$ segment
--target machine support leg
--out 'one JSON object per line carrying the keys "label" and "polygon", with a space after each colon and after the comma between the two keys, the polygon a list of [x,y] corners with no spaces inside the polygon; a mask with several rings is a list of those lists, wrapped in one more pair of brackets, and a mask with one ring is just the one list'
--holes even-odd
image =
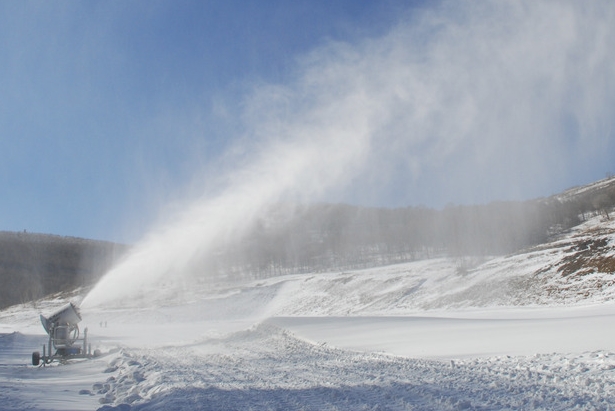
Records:
{"label": "machine support leg", "polygon": [[87,350],[87,340],[88,328],[86,327],[84,331],[83,346],[83,353],[85,354],[89,354]]}

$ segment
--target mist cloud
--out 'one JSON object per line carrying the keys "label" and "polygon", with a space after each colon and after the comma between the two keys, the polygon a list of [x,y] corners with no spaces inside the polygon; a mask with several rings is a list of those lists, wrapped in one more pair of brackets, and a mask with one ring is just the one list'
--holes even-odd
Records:
{"label": "mist cloud", "polygon": [[433,9],[408,14],[383,37],[366,39],[357,44],[333,43],[298,58],[295,76],[286,84],[256,86],[244,101],[241,117],[246,131],[224,160],[235,165],[224,176],[223,189],[193,200],[165,224],[155,227],[124,262],[108,273],[84,301],[86,307],[153,291],[160,281],[191,271],[191,262],[213,250],[218,243],[236,240],[270,204],[280,201],[350,201],[377,205],[380,197],[396,196],[399,203],[477,202],[534,195],[559,183],[562,175],[583,171],[591,161],[607,163],[613,148],[613,119],[611,111],[615,98],[615,57],[615,6],[608,2],[467,2],[445,2]]}

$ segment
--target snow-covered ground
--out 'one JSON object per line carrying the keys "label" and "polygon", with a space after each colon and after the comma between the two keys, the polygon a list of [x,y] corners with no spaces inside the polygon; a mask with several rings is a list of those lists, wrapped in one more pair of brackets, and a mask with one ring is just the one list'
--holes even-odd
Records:
{"label": "snow-covered ground", "polygon": [[[94,359],[44,367],[30,366],[30,355],[48,340],[38,320],[39,313],[49,314],[66,302],[66,297],[11,308],[0,312],[0,410],[193,410],[440,410],[567,409],[615,410],[615,274],[598,270],[615,257],[615,224],[595,217],[553,243],[511,256],[460,261],[437,259],[358,271],[280,277],[243,284],[197,284],[174,294],[127,302],[124,306],[82,308],[82,328],[88,326],[93,346],[111,354]],[[69,298],[78,304],[84,296],[77,293]]]}

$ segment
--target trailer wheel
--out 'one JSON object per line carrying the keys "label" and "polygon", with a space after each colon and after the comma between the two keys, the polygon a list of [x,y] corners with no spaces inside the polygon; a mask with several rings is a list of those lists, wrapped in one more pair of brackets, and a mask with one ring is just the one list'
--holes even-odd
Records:
{"label": "trailer wheel", "polygon": [[32,363],[34,366],[38,366],[40,363],[40,353],[38,352],[33,352],[32,355]]}

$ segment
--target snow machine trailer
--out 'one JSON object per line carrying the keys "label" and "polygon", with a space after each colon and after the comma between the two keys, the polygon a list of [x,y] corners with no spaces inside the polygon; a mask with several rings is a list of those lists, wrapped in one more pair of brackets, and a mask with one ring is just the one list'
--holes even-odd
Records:
{"label": "snow machine trailer", "polygon": [[[37,366],[40,364],[45,365],[57,360],[61,362],[71,359],[83,359],[92,358],[100,355],[99,350],[91,351],[91,344],[88,344],[87,337],[87,328],[85,328],[82,339],[80,335],[78,324],[81,320],[81,316],[78,308],[72,303],[68,303],[57,311],[47,318],[40,314],[41,323],[49,336],[49,340],[47,345],[43,345],[42,355],[37,351],[33,352],[32,357],[32,365]],[[52,353],[54,349],[56,353]]]}

